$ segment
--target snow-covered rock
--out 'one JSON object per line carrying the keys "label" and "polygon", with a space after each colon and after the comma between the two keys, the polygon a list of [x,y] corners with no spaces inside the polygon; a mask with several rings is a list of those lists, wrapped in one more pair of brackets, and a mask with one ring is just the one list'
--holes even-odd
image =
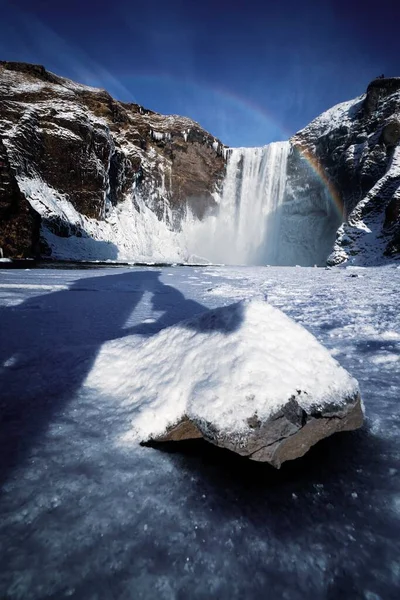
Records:
{"label": "snow-covered rock", "polygon": [[143,442],[178,440],[203,437],[208,441],[258,461],[265,461],[278,468],[285,461],[304,455],[310,447],[321,439],[338,431],[355,429],[361,426],[363,418],[357,381],[337,363],[314,336],[279,310],[260,298],[253,298],[207,312],[163,330],[137,347],[130,348],[126,340],[113,342],[111,362],[106,355],[89,379],[88,384],[115,393],[115,373],[118,373],[118,393],[140,413],[133,423],[133,437]]}

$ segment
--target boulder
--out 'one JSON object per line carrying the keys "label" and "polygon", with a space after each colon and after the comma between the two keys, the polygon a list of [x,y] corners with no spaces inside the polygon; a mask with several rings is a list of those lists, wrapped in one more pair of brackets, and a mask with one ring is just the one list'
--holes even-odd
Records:
{"label": "boulder", "polygon": [[393,119],[388,122],[385,126],[382,131],[382,137],[384,144],[388,147],[393,147],[397,145],[400,141],[400,121],[397,119]]}
{"label": "boulder", "polygon": [[176,441],[200,438],[254,460],[266,462],[278,468],[286,461],[302,456],[318,441],[337,432],[359,428],[363,422],[363,411],[357,382],[330,354],[310,332],[262,299],[256,298],[213,310],[163,330],[142,344],[130,361],[130,378],[123,391],[127,396],[127,402],[139,408],[139,414],[133,422],[134,436],[143,443]]}

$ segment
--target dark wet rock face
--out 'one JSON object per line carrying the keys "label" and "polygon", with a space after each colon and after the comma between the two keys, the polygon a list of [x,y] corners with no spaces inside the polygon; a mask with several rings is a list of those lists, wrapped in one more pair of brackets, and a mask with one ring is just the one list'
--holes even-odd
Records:
{"label": "dark wet rock face", "polygon": [[382,134],[382,140],[386,147],[393,147],[397,145],[400,141],[400,120],[396,119],[391,120],[383,129]]}
{"label": "dark wet rock face", "polygon": [[[388,256],[400,256],[400,224],[397,207],[400,196],[400,78],[374,80],[368,87],[366,94],[355,101],[339,105],[316,119],[290,140],[301,156],[311,160],[327,179],[332,187],[331,191],[341,208],[344,225],[339,228],[333,251],[327,263],[334,265],[348,260],[353,263],[378,264]],[[295,154],[291,161],[298,160]]]}
{"label": "dark wet rock face", "polygon": [[[105,91],[83,86],[49,73],[43,66],[20,63],[0,62],[0,122],[2,179],[6,168],[13,183],[13,190],[4,201],[5,193],[3,188],[1,201],[13,206],[13,211],[8,211],[8,225],[2,228],[2,235],[8,239],[7,231],[22,230],[17,244],[3,240],[4,251],[8,256],[31,255],[39,251],[36,243],[38,215],[34,216],[26,200],[27,192],[23,182],[35,180],[45,184],[47,189],[70,202],[78,213],[101,222],[106,218],[108,211],[130,197],[141,197],[160,220],[167,213],[171,215],[169,226],[177,228],[189,204],[197,216],[202,217],[208,208],[214,204],[213,195],[221,183],[225,170],[222,144],[193,121],[185,117],[159,115],[136,104],[117,102]],[[45,226],[58,236],[63,229],[69,235],[75,235],[70,219],[41,213]],[[29,223],[32,218],[34,224],[30,235]]]}
{"label": "dark wet rock face", "polygon": [[25,258],[39,253],[39,239],[40,217],[30,206],[19,189],[13,170],[11,169],[6,150],[0,139],[0,246],[5,256],[12,256],[18,258]]}

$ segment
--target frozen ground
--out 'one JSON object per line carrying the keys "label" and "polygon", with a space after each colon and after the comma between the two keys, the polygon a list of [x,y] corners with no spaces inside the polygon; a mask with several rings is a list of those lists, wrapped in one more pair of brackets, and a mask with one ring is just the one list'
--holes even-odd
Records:
{"label": "frozen ground", "polygon": [[[74,597],[90,600],[249,598],[397,600],[400,583],[400,413],[400,320],[399,311],[400,268],[392,266],[377,268],[318,269],[308,268],[152,268],[69,270],[0,270],[0,398],[1,412],[0,451],[2,490],[0,501],[0,597],[8,600]],[[128,345],[179,320],[255,293],[266,293],[270,302],[306,326],[359,381],[367,413],[366,426],[359,432],[338,435],[319,444],[305,457],[278,470],[245,460],[200,441],[158,449],[140,447],[126,436],[136,412],[109,390],[93,386],[105,355],[117,365],[119,355],[113,356],[113,341],[124,336]]]}

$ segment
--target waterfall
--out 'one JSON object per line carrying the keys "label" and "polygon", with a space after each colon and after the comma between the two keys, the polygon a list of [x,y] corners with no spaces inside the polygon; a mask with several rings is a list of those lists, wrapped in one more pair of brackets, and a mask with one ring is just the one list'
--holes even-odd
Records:
{"label": "waterfall", "polygon": [[188,233],[188,244],[191,251],[216,263],[254,265],[261,264],[279,264],[280,219],[281,209],[285,191],[287,158],[290,146],[288,142],[276,142],[260,148],[234,148],[229,151],[228,163],[218,212],[197,223],[193,222]]}

